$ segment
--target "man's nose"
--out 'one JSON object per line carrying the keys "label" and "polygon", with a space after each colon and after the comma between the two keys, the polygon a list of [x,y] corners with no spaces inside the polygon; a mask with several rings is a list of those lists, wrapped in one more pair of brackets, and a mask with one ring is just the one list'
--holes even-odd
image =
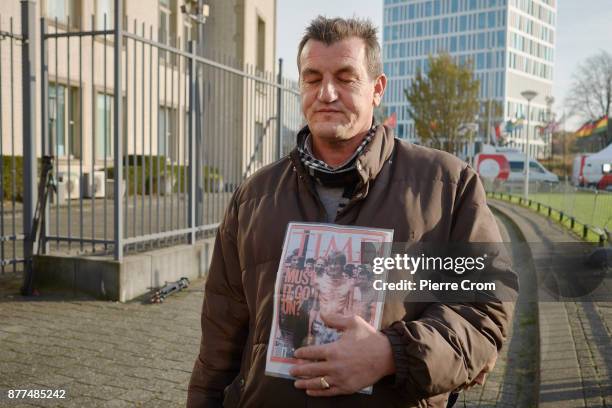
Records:
{"label": "man's nose", "polygon": [[328,81],[323,81],[318,95],[318,99],[323,102],[328,103],[335,101],[338,97],[337,92],[335,86],[331,80],[326,80]]}

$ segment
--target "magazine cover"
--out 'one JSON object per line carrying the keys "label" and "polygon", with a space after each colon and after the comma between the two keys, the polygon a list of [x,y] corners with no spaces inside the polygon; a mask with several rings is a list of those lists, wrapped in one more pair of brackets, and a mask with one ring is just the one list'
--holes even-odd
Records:
{"label": "magazine cover", "polygon": [[357,314],[379,330],[382,315],[383,295],[373,289],[373,279],[385,279],[385,275],[373,275],[372,262],[375,257],[389,256],[390,246],[382,244],[392,242],[393,230],[314,223],[289,223],[286,233],[275,285],[274,314],[267,354],[266,375],[290,378],[289,371],[296,361],[293,356],[296,349],[309,345],[325,344],[338,340],[341,334],[336,330],[325,326],[320,316],[320,312],[329,313]]}

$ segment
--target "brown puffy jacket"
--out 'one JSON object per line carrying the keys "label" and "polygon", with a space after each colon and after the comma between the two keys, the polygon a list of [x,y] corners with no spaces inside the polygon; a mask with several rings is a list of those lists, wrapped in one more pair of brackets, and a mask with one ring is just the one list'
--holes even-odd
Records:
{"label": "brown puffy jacket", "polygon": [[[205,291],[201,318],[202,334],[200,352],[195,362],[188,393],[187,407],[381,407],[445,406],[450,391],[470,383],[502,346],[511,318],[513,303],[494,301],[478,304],[413,303],[385,304],[382,326],[392,345],[397,370],[395,375],[384,378],[376,384],[372,395],[357,394],[330,398],[313,398],[293,387],[293,381],[264,375],[266,353],[272,321],[274,285],[287,223],[291,221],[324,222],[326,213],[295,149],[290,155],[260,170],[241,185],[232,198],[218,231]],[[389,129],[379,126],[375,136],[357,163],[362,182],[354,197],[336,218],[337,224],[394,229],[394,241],[475,242],[501,242],[495,219],[486,204],[485,193],[476,173],[462,161],[450,154],[396,140]],[[507,281],[512,291],[518,290],[516,276],[508,269]]]}

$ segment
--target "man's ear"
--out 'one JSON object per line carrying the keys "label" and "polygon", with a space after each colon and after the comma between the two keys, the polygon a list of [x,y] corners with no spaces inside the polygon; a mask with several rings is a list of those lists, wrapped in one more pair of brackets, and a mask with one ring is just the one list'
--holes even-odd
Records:
{"label": "man's ear", "polygon": [[386,87],[387,83],[387,79],[384,73],[377,77],[374,87],[374,93],[373,104],[376,108],[377,107],[381,104],[382,98],[384,94]]}

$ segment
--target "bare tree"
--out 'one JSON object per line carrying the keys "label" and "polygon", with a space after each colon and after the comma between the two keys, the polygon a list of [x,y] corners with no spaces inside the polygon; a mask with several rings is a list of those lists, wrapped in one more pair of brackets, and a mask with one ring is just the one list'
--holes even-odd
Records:
{"label": "bare tree", "polygon": [[566,103],[572,115],[577,115],[585,119],[595,120],[603,116],[609,116],[612,104],[612,55],[606,51],[602,50],[589,58],[579,65],[573,75],[573,83],[566,101]]}

